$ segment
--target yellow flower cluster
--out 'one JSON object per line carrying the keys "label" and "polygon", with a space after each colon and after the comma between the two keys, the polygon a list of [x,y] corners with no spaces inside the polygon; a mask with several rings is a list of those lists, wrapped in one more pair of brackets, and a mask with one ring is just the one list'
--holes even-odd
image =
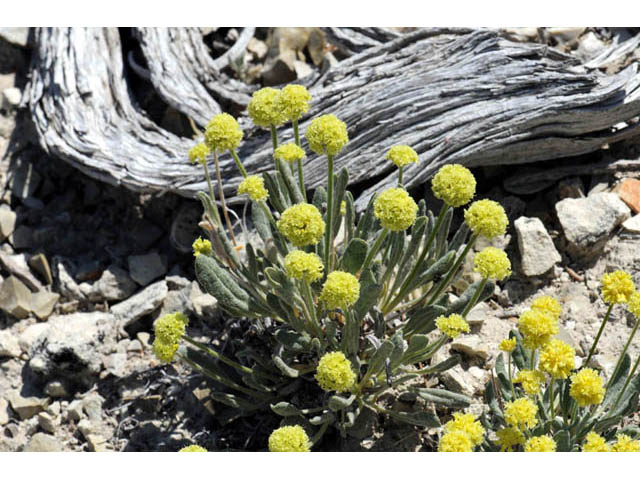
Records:
{"label": "yellow flower cluster", "polygon": [[238,195],[247,194],[252,201],[262,201],[267,199],[269,195],[264,185],[264,180],[261,176],[255,175],[250,175],[243,180],[239,185],[237,191]]}
{"label": "yellow flower cluster", "polygon": [[436,174],[432,180],[432,190],[436,198],[440,199],[446,204],[453,207],[458,207],[466,204],[475,196],[476,180],[472,173],[464,166],[458,164],[444,165]]}
{"label": "yellow flower cluster", "polygon": [[285,264],[285,269],[289,277],[302,280],[309,284],[310,284],[322,278],[324,267],[320,258],[316,253],[307,253],[301,250],[294,250],[287,254],[284,260]]}
{"label": "yellow flower cluster", "polygon": [[317,244],[322,237],[325,231],[325,223],[321,214],[315,206],[305,203],[300,203],[287,208],[282,214],[277,223],[278,230],[296,247],[300,247]]}
{"label": "yellow flower cluster", "polygon": [[418,155],[413,148],[406,145],[398,145],[392,147],[387,154],[386,158],[390,160],[399,168],[403,167],[411,163],[418,163]]}
{"label": "yellow flower cluster", "polygon": [[210,241],[199,237],[193,242],[192,246],[194,253],[195,258],[200,254],[209,255],[212,251],[212,246]]}
{"label": "yellow flower cluster", "polygon": [[205,164],[207,157],[210,153],[210,151],[206,144],[202,143],[197,144],[189,150],[188,155],[190,161],[193,165],[197,160],[201,164]]}
{"label": "yellow flower cluster", "polygon": [[407,191],[402,188],[391,188],[386,190],[377,197],[374,202],[374,214],[379,221],[382,227],[391,231],[403,231],[415,223],[418,207]]}
{"label": "yellow flower cluster", "polygon": [[520,398],[519,399],[506,403],[504,407],[504,417],[506,422],[510,425],[519,429],[526,427],[528,428],[532,428],[537,425],[538,421],[537,417],[538,407],[530,398]]}
{"label": "yellow flower cluster", "polygon": [[472,414],[468,413],[455,412],[453,420],[448,421],[444,426],[444,431],[447,433],[458,431],[462,432],[469,436],[473,447],[480,445],[482,443],[485,432],[485,430]]}
{"label": "yellow flower cluster", "polygon": [[545,311],[537,309],[527,310],[520,315],[518,322],[518,328],[523,336],[523,343],[525,347],[532,349],[537,349],[547,344],[555,334],[559,331],[557,318]]}
{"label": "yellow flower cluster", "polygon": [[545,381],[545,377],[543,373],[539,371],[535,370],[520,370],[515,376],[512,383],[522,383],[522,387],[526,394],[532,396],[537,394],[540,392],[541,386]]}
{"label": "yellow flower cluster", "polygon": [[298,425],[293,426],[287,426],[281,427],[273,431],[269,437],[268,442],[268,447],[271,452],[309,452],[311,444],[308,436],[304,429]]}
{"label": "yellow flower cluster", "polygon": [[628,303],[628,308],[631,313],[637,318],[635,319],[640,319],[640,292],[634,292],[630,297]]}
{"label": "yellow flower cluster", "polygon": [[558,300],[550,296],[546,295],[537,298],[532,302],[531,307],[532,310],[538,310],[550,314],[555,318],[558,319],[562,311],[562,308]]}
{"label": "yellow flower cluster", "polygon": [[575,399],[579,406],[583,407],[600,404],[603,400],[605,393],[605,389],[603,385],[603,381],[596,370],[589,368],[585,368],[571,375],[571,380],[570,393],[571,397]]}
{"label": "yellow flower cluster", "polygon": [[345,310],[355,304],[360,295],[360,285],[358,279],[353,275],[347,272],[339,271],[334,271],[329,274],[323,286],[320,297],[320,301],[326,309],[331,310],[339,308]]}
{"label": "yellow flower cluster", "polygon": [[635,291],[635,287],[631,275],[621,270],[618,270],[611,273],[604,274],[601,280],[601,290],[603,299],[606,303],[611,304],[627,303]]}
{"label": "yellow flower cluster", "polygon": [[465,221],[472,232],[489,238],[504,234],[508,225],[508,219],[503,207],[498,203],[491,200],[485,199],[474,202],[465,210],[464,215]]}
{"label": "yellow flower cluster", "polygon": [[208,451],[204,448],[200,446],[196,445],[191,445],[189,446],[184,447],[178,451],[180,452],[178,453],[191,452],[206,452]]}
{"label": "yellow flower cluster", "polygon": [[498,438],[497,443],[501,447],[501,451],[512,451],[513,447],[524,443],[525,439],[524,435],[521,431],[516,428],[512,427],[506,427],[497,431],[496,434]]}
{"label": "yellow flower cluster", "polygon": [[473,445],[469,436],[464,431],[452,431],[444,434],[439,441],[438,450],[440,452],[471,452],[473,449]]}
{"label": "yellow flower cluster", "polygon": [[278,146],[274,152],[274,158],[289,162],[295,162],[302,159],[306,156],[305,151],[300,147],[294,143],[281,144],[283,145]]}
{"label": "yellow flower cluster", "polygon": [[509,353],[513,352],[515,350],[517,343],[516,338],[506,338],[508,339],[503,339],[499,344],[499,349],[502,351]]}
{"label": "yellow flower cluster", "polygon": [[640,441],[631,439],[628,435],[622,434],[618,434],[616,438],[617,440],[612,449],[615,452],[640,452]]}
{"label": "yellow flower cluster", "polygon": [[575,367],[575,350],[569,345],[558,339],[552,339],[541,351],[538,365],[540,369],[550,375],[555,379],[564,379],[568,377],[570,373]]}
{"label": "yellow flower cluster", "polygon": [[344,216],[346,213],[346,201],[344,200],[342,200],[340,204],[339,212],[341,216]]}
{"label": "yellow flower cluster", "polygon": [[206,126],[204,136],[207,147],[212,151],[223,152],[227,150],[233,150],[239,146],[243,137],[243,133],[239,126],[237,121],[230,115],[226,113],[222,113],[214,116]]}
{"label": "yellow flower cluster", "polygon": [[310,102],[312,98],[306,87],[299,85],[286,85],[281,91],[276,100],[276,105],[278,109],[285,118],[286,119],[291,121],[298,120],[302,115],[308,111]]}
{"label": "yellow flower cluster", "polygon": [[548,435],[539,436],[533,437],[526,441],[524,448],[525,452],[556,452],[556,442]]}
{"label": "yellow flower cluster", "polygon": [[319,361],[315,378],[322,389],[326,391],[346,392],[351,390],[354,386],[356,381],[356,375],[352,368],[351,362],[345,356],[342,352],[331,352],[325,354]]}
{"label": "yellow flower cluster", "polygon": [[511,274],[511,264],[507,255],[503,250],[493,247],[488,247],[477,253],[474,258],[474,271],[480,273],[484,279],[491,279],[502,280]]}
{"label": "yellow flower cluster", "polygon": [[184,333],[189,319],[182,313],[177,312],[172,314],[167,314],[157,320],[155,327],[155,339],[153,343],[153,351],[157,358],[164,362],[171,362],[179,346],[179,341]]}
{"label": "yellow flower cluster", "polygon": [[611,447],[607,445],[606,440],[595,432],[592,431],[587,434],[585,438],[586,441],[582,444],[582,452],[611,452]]}
{"label": "yellow flower cluster", "polygon": [[443,316],[438,317],[435,322],[437,327],[441,330],[444,334],[453,339],[457,337],[462,333],[468,333],[470,330],[469,326],[465,319],[459,314],[452,314],[447,317]]}
{"label": "yellow flower cluster", "polygon": [[269,127],[272,125],[277,126],[285,122],[285,117],[282,111],[277,107],[276,100],[281,92],[277,89],[269,87],[265,87],[254,92],[247,108],[249,116],[256,125],[263,127]]}
{"label": "yellow flower cluster", "polygon": [[341,121],[334,115],[329,114],[321,116],[313,120],[311,124],[307,129],[305,135],[308,141],[310,149],[318,154],[326,153],[327,155],[334,156],[340,152],[349,141],[348,135],[345,123]]}

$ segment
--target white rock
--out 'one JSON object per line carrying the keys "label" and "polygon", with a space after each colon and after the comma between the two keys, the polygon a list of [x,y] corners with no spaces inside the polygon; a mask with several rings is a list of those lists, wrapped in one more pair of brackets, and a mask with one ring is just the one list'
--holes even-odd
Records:
{"label": "white rock", "polygon": [[44,333],[48,331],[50,327],[47,323],[36,323],[26,328],[20,335],[18,341],[19,345],[23,352],[27,353],[31,350],[32,346],[38,338]]}
{"label": "white rock", "polygon": [[0,426],[2,426],[6,425],[9,421],[9,416],[8,409],[9,405],[7,400],[4,398],[0,397]]}
{"label": "white rock", "polygon": [[160,256],[157,252],[152,252],[145,255],[133,255],[128,257],[128,265],[131,278],[141,286],[145,286],[149,284],[154,280],[166,273],[166,266]]}
{"label": "white rock", "polygon": [[7,111],[15,110],[19,106],[22,96],[22,92],[18,88],[14,87],[10,87],[3,90],[2,95],[2,108]]}
{"label": "white rock", "polygon": [[143,290],[135,295],[124,301],[112,306],[110,310],[116,317],[119,327],[124,328],[137,320],[143,316],[152,312],[162,304],[168,293],[168,289],[166,281],[162,280],[147,287]]}
{"label": "white rock", "polygon": [[193,281],[190,295],[190,299],[194,313],[199,317],[213,317],[218,313],[217,308],[217,299],[210,294],[202,292],[197,282]]}
{"label": "white rock", "polygon": [[125,270],[115,265],[111,265],[103,272],[99,280],[95,282],[89,295],[89,299],[93,301],[97,300],[118,301],[123,300],[130,297],[138,288],[136,284]]}
{"label": "white rock", "polygon": [[0,27],[0,37],[10,43],[22,47],[27,47],[28,43],[29,35],[29,27]]}
{"label": "white rock", "polygon": [[517,234],[518,244],[521,255],[521,263],[524,274],[528,276],[536,276],[541,275],[547,272],[557,263],[561,261],[561,257],[554,245],[542,222],[539,218],[534,218],[520,217],[514,223]]}
{"label": "white rock", "polygon": [[628,231],[635,233],[640,233],[640,214],[638,214],[634,216],[623,222],[622,226]]}
{"label": "white rock", "polygon": [[20,357],[21,351],[17,337],[8,331],[2,330],[4,331],[0,331],[0,357]]}
{"label": "white rock", "polygon": [[478,335],[473,334],[471,335],[467,335],[461,336],[453,340],[451,344],[451,350],[459,352],[471,357],[477,357],[485,361],[489,356],[489,351],[485,340],[484,340]]}

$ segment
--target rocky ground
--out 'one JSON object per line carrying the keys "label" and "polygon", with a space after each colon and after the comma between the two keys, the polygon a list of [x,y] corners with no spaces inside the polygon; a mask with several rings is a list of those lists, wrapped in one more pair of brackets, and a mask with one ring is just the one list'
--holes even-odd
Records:
{"label": "rocky ground", "polygon": [[[262,450],[278,419],[271,415],[235,420],[208,398],[208,386],[202,377],[179,365],[159,365],[150,350],[154,320],[164,313],[179,310],[189,313],[191,335],[211,340],[224,349],[230,340],[243,335],[242,325],[219,314],[214,297],[203,293],[194,280],[190,244],[197,234],[201,208],[197,201],[170,196],[138,194],[97,182],[41,150],[30,126],[28,113],[20,104],[29,61],[28,37],[0,38],[0,273],[0,451],[174,451],[194,441],[212,450]],[[495,297],[471,311],[472,332],[447,346],[439,355],[460,351],[465,362],[437,378],[439,384],[479,399],[472,409],[479,410],[482,391],[497,353],[497,343],[515,326],[517,317],[538,294],[555,295],[563,304],[561,337],[572,344],[582,357],[592,341],[606,309],[597,291],[602,273],[620,268],[627,270],[640,286],[640,172],[601,169],[575,176],[567,165],[587,165],[610,159],[639,158],[640,139],[634,139],[586,157],[519,167],[478,169],[479,196],[499,200],[508,210],[510,226],[507,236],[494,241],[509,252],[515,274],[496,289]],[[430,450],[434,443],[428,432],[390,424],[374,430],[360,443],[343,447],[382,450]],[[609,374],[635,320],[617,306],[601,341],[595,364]],[[596,29],[552,35],[520,28],[506,33],[531,41],[540,41],[575,52],[607,42],[606,32]],[[273,82],[269,68],[281,50],[268,56],[269,38],[262,31],[251,44],[247,81]],[[293,81],[310,68],[318,68],[307,43],[293,64]],[[640,340],[630,348],[633,356],[640,354]],[[468,267],[460,283],[474,280]],[[423,194],[433,203],[427,186]],[[226,29],[220,45],[230,33]]]}

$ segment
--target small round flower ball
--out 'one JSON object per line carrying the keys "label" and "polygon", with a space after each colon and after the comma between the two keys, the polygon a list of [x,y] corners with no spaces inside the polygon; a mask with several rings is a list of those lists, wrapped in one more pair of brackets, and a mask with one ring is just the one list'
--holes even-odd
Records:
{"label": "small round flower ball", "polygon": [[340,152],[349,141],[346,124],[338,119],[335,115],[330,114],[321,116],[313,120],[307,129],[305,135],[312,151],[318,154],[326,153],[327,155],[334,156]]}
{"label": "small round flower ball", "polygon": [[247,194],[252,201],[260,202],[267,199],[269,195],[264,185],[264,180],[261,176],[255,175],[250,175],[243,180],[239,185],[237,191],[238,195]]}
{"label": "small round flower ball", "polygon": [[278,230],[296,247],[303,247],[309,245],[315,245],[320,241],[325,231],[325,223],[320,212],[315,206],[305,203],[300,203],[287,208],[282,214],[277,223]]}
{"label": "small round flower ball", "polygon": [[435,322],[437,327],[446,335],[451,338],[454,339],[462,333],[468,333],[470,330],[469,326],[465,319],[460,314],[450,314],[452,315],[438,317]]}
{"label": "small round flower ball", "polygon": [[351,362],[345,356],[342,352],[337,351],[324,354],[317,365],[317,373],[314,377],[322,389],[326,391],[335,391],[339,393],[351,391],[355,384],[356,380],[356,373],[353,371]]}
{"label": "small round flower ball", "polygon": [[387,154],[386,158],[390,160],[399,168],[405,167],[411,163],[417,163],[419,159],[417,154],[414,149],[406,145],[398,145],[392,147]]}
{"label": "small round flower ball", "polygon": [[636,319],[640,320],[640,292],[634,292],[630,297],[628,301],[628,308],[631,313],[636,317]]}
{"label": "small round flower ball", "polygon": [[286,119],[283,113],[277,106],[276,101],[281,92],[277,89],[269,87],[265,87],[254,92],[247,108],[250,117],[255,125],[263,127],[277,126],[282,124]]}
{"label": "small round flower ball", "polygon": [[526,442],[524,446],[524,452],[555,452],[557,447],[555,442],[551,436],[547,435],[538,436],[532,437],[528,440]]}
{"label": "small round flower ball", "polygon": [[192,246],[195,258],[196,257],[201,254],[209,255],[212,251],[212,245],[210,241],[199,237],[193,242]]}
{"label": "small round flower ball", "polygon": [[537,310],[549,313],[555,318],[558,319],[562,311],[562,308],[558,300],[548,295],[545,295],[535,298],[531,305],[531,310]]}
{"label": "small round flower ball", "polygon": [[223,152],[227,150],[233,150],[239,146],[243,137],[243,133],[237,121],[230,115],[226,113],[222,113],[214,116],[206,126],[204,136],[207,147],[212,151]]}
{"label": "small round flower ball", "polygon": [[447,422],[444,426],[445,432],[461,431],[467,434],[471,441],[473,446],[477,446],[481,444],[484,438],[485,430],[472,414],[468,413],[456,412],[453,419]]}
{"label": "small round flower ball", "polygon": [[210,153],[209,149],[205,143],[198,143],[193,147],[189,150],[188,155],[190,161],[193,165],[196,161],[201,164],[205,164],[207,157]]}
{"label": "small round flower ball", "polygon": [[535,370],[522,370],[517,373],[513,379],[513,383],[521,383],[524,390],[526,394],[531,396],[536,395],[540,392],[542,384],[545,382],[545,377],[543,373],[539,371]]}
{"label": "small round flower ball", "polygon": [[469,436],[465,432],[457,430],[459,431],[452,431],[444,434],[441,438],[438,445],[438,452],[473,452],[473,444]]}
{"label": "small round flower ball", "polygon": [[603,381],[596,370],[589,368],[585,368],[571,375],[570,396],[577,402],[580,407],[585,407],[591,405],[597,405],[602,403],[605,393],[605,389],[603,385]]}
{"label": "small round flower ball", "polygon": [[538,422],[537,416],[538,408],[536,404],[529,398],[519,398],[519,399],[506,403],[504,407],[504,417],[506,422],[510,425],[519,429],[528,428],[532,428],[536,426]]}
{"label": "small round flower ball", "polygon": [[575,368],[575,351],[569,344],[557,339],[553,339],[541,350],[539,361],[539,369],[550,375],[555,379],[565,379],[569,376],[571,371]]}
{"label": "small round flower ball", "polygon": [[548,312],[539,310],[527,310],[520,315],[518,322],[518,328],[523,336],[523,343],[525,347],[532,349],[537,349],[542,347],[551,341],[552,337],[558,333],[559,329],[558,324],[558,320]]}
{"label": "small round flower ball", "polygon": [[304,429],[298,425],[281,427],[273,431],[269,437],[268,442],[269,452],[310,452],[310,441],[308,436]]}
{"label": "small round flower ball", "polygon": [[474,271],[481,274],[483,278],[488,279],[502,280],[510,275],[511,275],[511,263],[505,251],[494,247],[487,247],[475,255],[474,260]]}
{"label": "small round flower ball", "polygon": [[608,446],[605,439],[595,432],[591,431],[586,435],[585,440],[582,446],[582,452],[611,452],[611,447]]}
{"label": "small round flower ball", "polygon": [[415,222],[418,210],[418,206],[405,189],[401,188],[390,188],[381,193],[374,201],[374,215],[379,220],[382,227],[388,230],[397,232],[406,230]]}
{"label": "small round flower ball", "polygon": [[276,99],[276,106],[279,110],[286,120],[294,121],[299,119],[302,115],[308,111],[310,102],[312,98],[305,86],[292,84],[284,87]]}
{"label": "small round flower ball", "polygon": [[167,363],[172,361],[179,346],[179,341],[184,333],[189,320],[184,314],[176,312],[172,314],[167,314],[157,320],[154,330],[155,332],[155,338],[152,347],[154,353],[159,360]]}
{"label": "small round flower ball", "polygon": [[498,445],[501,447],[501,451],[512,451],[515,446],[523,444],[525,440],[524,434],[516,428],[512,427],[506,427],[497,431],[496,434],[498,438],[497,441]]}
{"label": "small round flower ball", "polygon": [[516,338],[506,338],[508,339],[503,339],[499,344],[499,349],[507,353],[512,353],[515,349],[517,345],[517,343]]}
{"label": "small round flower ball", "polygon": [[340,309],[345,310],[355,304],[360,295],[360,285],[357,277],[347,272],[339,271],[334,271],[329,274],[323,286],[320,296],[320,301],[327,310]]}
{"label": "small round flower ball", "polygon": [[618,434],[616,438],[617,440],[613,447],[613,452],[640,452],[640,441],[634,440],[629,436],[625,434]]}
{"label": "small round flower ball", "polygon": [[204,448],[200,446],[196,445],[191,445],[189,446],[184,447],[178,451],[180,452],[178,453],[193,452],[206,452],[208,451]]}
{"label": "small round flower ball", "polygon": [[305,281],[306,283],[310,284],[322,278],[324,267],[320,258],[316,253],[307,253],[301,250],[294,250],[287,254],[284,260],[285,264],[285,269],[289,277]]}
{"label": "small round flower ball", "polygon": [[473,202],[465,211],[464,214],[465,221],[473,233],[481,235],[490,238],[504,234],[508,225],[508,220],[504,208],[498,203],[491,200],[485,199]]}
{"label": "small round flower ball", "polygon": [[304,150],[300,147],[294,143],[286,143],[288,144],[283,144],[277,147],[274,152],[274,158],[285,161],[290,163],[295,162],[303,159],[306,155]]}
{"label": "small round flower ball", "polygon": [[609,304],[615,304],[626,303],[630,300],[631,296],[635,291],[635,286],[632,277],[626,271],[618,270],[611,273],[604,274],[601,280],[601,289],[603,300]]}
{"label": "small round flower ball", "polygon": [[441,167],[432,180],[432,190],[435,196],[449,206],[454,207],[458,207],[467,204],[474,197],[476,188],[476,180],[472,173],[464,166],[457,164],[452,164]]}

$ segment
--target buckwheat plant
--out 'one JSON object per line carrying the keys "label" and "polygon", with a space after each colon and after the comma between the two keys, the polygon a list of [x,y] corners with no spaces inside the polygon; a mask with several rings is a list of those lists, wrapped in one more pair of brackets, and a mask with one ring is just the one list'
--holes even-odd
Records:
{"label": "buckwheat plant", "polygon": [[[510,262],[504,252],[491,247],[475,255],[475,269],[483,277],[451,301],[447,291],[479,236],[492,237],[505,233],[508,222],[503,208],[495,202],[482,200],[471,203],[464,212],[465,223],[450,237],[450,227],[454,211],[472,202],[477,184],[471,172],[461,165],[444,165],[431,181],[434,195],[444,203],[437,217],[426,209],[424,199],[417,203],[402,185],[402,170],[419,161],[416,151],[402,144],[380,153],[398,167],[397,185],[373,196],[364,212],[356,216],[353,195],[347,190],[349,170],[334,171],[334,161],[349,142],[347,125],[334,115],[323,115],[310,122],[301,141],[298,123],[308,110],[311,97],[302,85],[289,85],[281,90],[266,88],[255,93],[247,109],[255,124],[271,131],[274,169],[250,176],[236,152],[244,135],[234,118],[227,114],[216,115],[206,127],[203,142],[194,146],[188,156],[202,165],[209,189],[199,195],[205,209],[208,238],[194,242],[195,272],[202,289],[217,298],[219,306],[231,316],[249,318],[259,334],[228,355],[187,335],[187,317],[179,312],[158,320],[154,350],[161,361],[181,360],[214,380],[219,389],[211,394],[214,400],[230,406],[243,414],[266,408],[283,417],[282,427],[272,433],[268,447],[274,451],[309,451],[330,427],[347,437],[362,413],[379,414],[417,426],[432,427],[440,425],[433,408],[410,412],[398,410],[394,397],[408,390],[426,402],[455,408],[469,405],[468,397],[439,389],[425,388],[424,378],[455,366],[460,361],[456,355],[436,365],[430,360],[448,340],[470,330],[465,318],[471,308],[494,292],[495,282],[510,275]],[[251,205],[251,219],[262,242],[241,244],[234,238],[221,187],[219,156],[228,154],[232,157],[243,178],[237,194],[246,195]],[[326,188],[306,189],[303,170],[308,148],[318,155],[314,162],[325,161],[328,172]],[[276,127],[291,122],[294,142],[279,144]],[[209,171],[210,162],[216,170],[219,199],[216,198]]]}

